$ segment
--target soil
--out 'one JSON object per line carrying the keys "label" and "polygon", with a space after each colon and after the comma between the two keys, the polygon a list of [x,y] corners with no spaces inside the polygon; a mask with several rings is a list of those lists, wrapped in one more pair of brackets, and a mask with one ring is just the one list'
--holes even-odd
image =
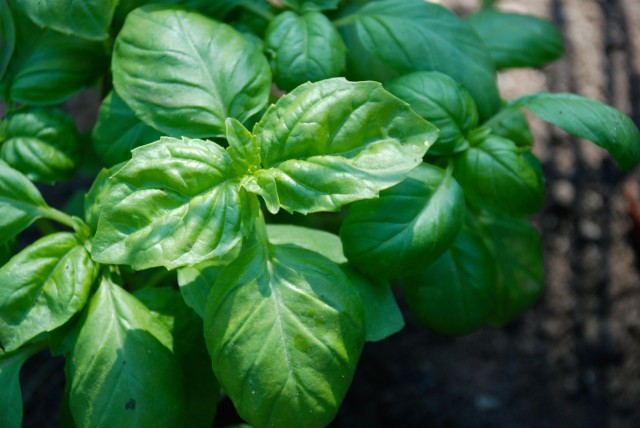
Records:
{"label": "soil", "polygon": [[[640,275],[637,251],[640,247],[640,211],[638,207],[640,170],[619,173],[610,157],[597,147],[574,139],[533,119],[537,143],[535,150],[543,162],[547,189],[546,207],[534,220],[542,234],[545,254],[546,290],[540,301],[520,319],[502,329],[484,329],[468,336],[452,338],[429,333],[406,315],[407,326],[402,332],[382,342],[366,344],[351,390],[331,427],[597,427],[628,428],[640,426]],[[558,24],[565,35],[567,53],[562,60],[542,70],[506,72],[500,75],[500,83],[506,99],[544,89],[556,92],[571,91],[610,103],[629,115],[640,125],[640,0],[502,0],[501,8],[545,16]],[[39,354],[24,369],[25,427],[57,426],[58,395],[64,381],[60,374],[63,361]],[[221,404],[219,426],[239,421],[228,400]],[[479,2],[472,0],[442,1],[463,15]],[[81,105],[69,108],[77,112],[87,111]]]}

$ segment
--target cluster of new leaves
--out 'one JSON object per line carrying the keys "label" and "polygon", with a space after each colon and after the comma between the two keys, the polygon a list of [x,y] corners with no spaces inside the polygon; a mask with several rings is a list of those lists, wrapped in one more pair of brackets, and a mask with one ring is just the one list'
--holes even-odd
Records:
{"label": "cluster of new leaves", "polygon": [[[531,16],[504,13],[490,8],[461,19],[439,5],[419,0],[161,0],[25,0],[0,3],[0,90],[10,110],[0,125],[0,380],[2,386],[0,426],[19,427],[22,421],[19,369],[30,356],[44,348],[67,359],[65,405],[77,427],[211,426],[221,392],[229,396],[241,416],[256,427],[323,427],[333,419],[349,386],[364,342],[382,340],[404,326],[390,284],[401,284],[413,316],[435,332],[462,335],[487,324],[500,326],[515,318],[539,297],[543,281],[540,236],[526,218],[543,207],[544,182],[523,109],[608,150],[623,170],[640,161],[640,133],[630,119],[609,106],[571,94],[538,93],[505,103],[499,98],[495,68],[542,66],[562,54],[562,37],[552,24]],[[49,184],[72,177],[81,167],[95,179],[81,208],[66,213],[48,206],[32,181]],[[73,120],[57,106],[100,80],[104,95],[91,135],[78,135]],[[278,213],[341,212],[340,236],[306,227],[265,223]],[[43,236],[28,246],[16,237],[35,222]],[[60,232],[48,221],[67,226]]]}

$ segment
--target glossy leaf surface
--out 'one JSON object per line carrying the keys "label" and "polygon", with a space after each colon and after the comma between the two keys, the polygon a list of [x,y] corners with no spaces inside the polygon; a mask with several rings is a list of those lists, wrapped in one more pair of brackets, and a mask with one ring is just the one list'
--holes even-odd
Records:
{"label": "glossy leaf surface", "polygon": [[32,109],[22,110],[8,116],[6,131],[6,141],[0,145],[0,158],[32,180],[49,183],[69,179],[75,172],[80,154],[79,141],[73,119],[59,109]]}
{"label": "glossy leaf surface", "polygon": [[562,35],[559,29],[551,22],[532,15],[510,13],[493,10],[485,11],[469,15],[466,20],[478,34],[485,44],[493,59],[498,69],[513,67],[540,67],[561,57],[564,52],[564,45]]}
{"label": "glossy leaf surface", "polygon": [[184,407],[181,368],[173,352],[173,338],[167,327],[143,304],[107,277],[102,277],[100,286],[90,301],[80,320],[71,352],[67,357],[66,371],[68,378],[69,402],[72,415],[78,426],[104,427],[173,427],[183,425]]}
{"label": "glossy leaf surface", "polygon": [[463,188],[466,197],[474,204],[480,206],[515,215],[525,215],[532,214],[541,210],[544,200],[544,186],[542,172],[538,160],[533,155],[525,156],[513,142],[496,136],[490,135],[457,157],[454,172],[454,176]]}
{"label": "glossy leaf surface", "polygon": [[164,137],[159,141],[133,150],[133,158],[111,177],[107,196],[103,200],[104,208],[101,213],[93,243],[92,252],[94,259],[100,262],[115,264],[129,264],[137,270],[161,265],[170,269],[222,256],[235,247],[240,241],[244,232],[251,229],[257,206],[256,198],[245,191],[233,177],[231,161],[224,149],[210,141]]}
{"label": "glossy leaf surface", "polygon": [[491,124],[491,132],[495,135],[511,140],[519,147],[531,147],[534,143],[534,138],[527,119],[524,113],[519,110],[514,110],[512,113],[505,116],[499,121]]}
{"label": "glossy leaf surface", "polygon": [[88,298],[90,287],[97,275],[98,269],[81,242],[71,233],[57,233],[43,237],[19,253],[0,269],[0,310],[0,342],[6,351],[14,350],[41,333],[50,331],[64,324],[76,313],[83,308]]}
{"label": "glossy leaf surface", "polygon": [[162,136],[160,132],[148,126],[138,119],[135,114],[115,91],[111,91],[102,101],[98,114],[97,122],[92,132],[93,145],[97,153],[108,167],[130,159],[132,150],[136,147],[156,141]]}
{"label": "glossy leaf surface", "polygon": [[402,280],[403,286],[411,313],[417,320],[427,327],[443,334],[467,334],[484,325],[493,308],[495,298],[497,275],[493,255],[478,232],[465,226],[459,234],[453,244],[445,254],[432,264],[424,268],[418,273]]}
{"label": "glossy leaf surface", "polygon": [[406,179],[397,185],[382,192],[379,198],[358,202],[349,207],[340,232],[346,255],[350,262],[374,278],[397,278],[429,264],[439,257],[454,240],[464,222],[465,204],[462,190],[450,173],[431,165],[423,164],[410,173]]}
{"label": "glossy leaf surface", "polygon": [[243,418],[254,426],[271,427],[322,427],[329,423],[336,413],[350,383],[364,341],[364,316],[360,298],[338,266],[328,259],[314,252],[290,246],[265,246],[254,242],[220,275],[210,293],[205,320],[205,336],[216,376]]}
{"label": "glossy leaf surface", "polygon": [[20,0],[19,6],[32,20],[40,26],[50,28],[65,34],[71,34],[77,37],[92,40],[103,40],[107,38],[110,25],[118,0],[84,0],[80,1],[70,0]]}
{"label": "glossy leaf surface", "polygon": [[344,44],[339,34],[325,15],[318,12],[308,12],[301,15],[289,11],[280,14],[270,23],[266,36],[266,50],[272,55],[271,66],[274,76],[274,80],[280,89],[289,91],[302,84],[309,81],[313,82],[338,76],[344,69],[346,52]]}
{"label": "glossy leaf surface", "polygon": [[467,133],[478,125],[478,112],[474,100],[465,88],[447,75],[437,72],[414,72],[393,80],[384,86],[387,90],[401,99],[409,103],[412,109],[421,116],[436,126],[440,132],[438,139],[428,154],[449,154],[453,152],[457,145],[462,144]]}
{"label": "glossy leaf surface", "polygon": [[21,173],[0,160],[0,213],[0,243],[8,241],[26,228],[37,219],[42,216],[42,210],[48,208],[40,193],[30,180]]}
{"label": "glossy leaf surface", "polygon": [[230,26],[180,8],[162,5],[147,5],[130,13],[115,42],[112,66],[115,90],[143,122],[171,136],[206,137],[225,135],[225,119],[231,116],[243,122],[265,106],[269,93],[271,81],[271,73],[266,59],[256,46]]}
{"label": "glossy leaf surface", "polygon": [[281,209],[306,213],[321,211],[335,211],[347,203],[376,196],[380,191],[401,181],[407,173],[420,164],[423,156],[429,146],[437,137],[437,129],[409,109],[407,105],[384,90],[379,83],[371,82],[352,83],[342,79],[331,79],[320,82],[302,85],[274,104],[253,130],[260,146],[263,170],[256,172],[254,179],[257,185],[248,189],[263,196],[269,210],[274,213]]}
{"label": "glossy leaf surface", "polygon": [[640,131],[630,118],[614,108],[596,101],[578,95],[566,93],[555,94],[543,92],[515,100],[512,105],[527,108],[540,118],[563,129],[576,137],[587,139],[607,150],[616,161],[621,169],[628,170],[640,162]]}
{"label": "glossy leaf surface", "polygon": [[495,78],[495,71],[492,58],[481,40],[469,25],[442,6],[421,0],[383,0],[369,3],[358,11],[356,21],[359,38],[365,48],[401,74],[417,71],[439,71],[448,75],[465,85],[476,101],[481,118],[489,118],[499,107],[499,98]]}

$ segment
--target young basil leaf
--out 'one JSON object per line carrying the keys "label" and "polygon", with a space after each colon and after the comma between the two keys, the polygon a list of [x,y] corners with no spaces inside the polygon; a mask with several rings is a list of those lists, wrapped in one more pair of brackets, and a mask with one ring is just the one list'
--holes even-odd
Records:
{"label": "young basil leaf", "polygon": [[498,69],[513,67],[540,67],[561,57],[564,52],[564,45],[562,35],[558,28],[550,21],[531,15],[502,12],[495,10],[484,10],[484,11],[466,16],[466,20],[473,28],[484,42]]}
{"label": "young basil leaf", "polygon": [[109,169],[102,169],[95,178],[91,187],[85,196],[84,207],[84,215],[87,224],[92,232],[96,232],[100,214],[104,206],[104,198],[108,195],[109,177],[115,174],[125,163],[120,163]]}
{"label": "young basil leaf", "polygon": [[336,235],[325,231],[298,226],[291,225],[271,224],[267,226],[267,233],[270,243],[277,245],[291,245],[306,249],[320,254],[339,264],[347,263],[347,258],[344,256],[341,239]]}
{"label": "young basil leaf", "polygon": [[39,334],[50,331],[64,324],[76,313],[84,307],[92,284],[98,273],[98,269],[81,242],[72,233],[56,233],[42,238],[20,252],[0,269],[0,306],[0,342],[5,350],[10,351],[16,349]]}
{"label": "young basil leaf", "polygon": [[299,15],[290,11],[278,15],[269,25],[266,35],[266,49],[272,56],[271,66],[274,76],[274,81],[281,90],[289,91],[302,84],[309,81],[317,81],[337,76],[344,70],[346,50],[340,35],[325,15],[318,12],[309,12]]}
{"label": "young basil leaf", "polygon": [[494,216],[484,212],[479,218],[480,224],[484,227],[493,247],[498,275],[495,303],[488,321],[494,325],[501,326],[506,324],[519,316],[537,301],[542,292],[544,284],[544,275],[543,258],[540,234],[527,220],[502,216]]}
{"label": "young basil leaf", "polygon": [[178,139],[163,137],[160,141],[137,148],[133,152],[133,158],[111,177],[92,247],[92,255],[96,261],[113,264],[128,264],[137,270],[159,266],[169,269],[198,263],[205,260],[223,256],[240,242],[244,233],[251,229],[257,208],[257,198],[241,188],[239,180],[235,179],[230,158],[222,148],[213,142],[193,139]]}
{"label": "young basil leaf", "polygon": [[281,0],[281,2],[284,6],[297,11],[310,11],[331,10],[337,8],[340,0]]}
{"label": "young basil leaf", "polygon": [[107,277],[103,275],[99,288],[93,296],[79,321],[73,348],[67,358],[66,373],[68,377],[69,405],[77,426],[146,427],[157,425],[158,419],[162,417],[162,424],[168,426],[182,426],[185,417],[183,383],[180,364],[173,352],[173,338],[166,326],[155,317],[144,305]]}
{"label": "young basil leaf", "polygon": [[22,366],[31,355],[31,350],[27,348],[13,352],[7,353],[0,351],[0,385],[2,385],[3,391],[0,395],[0,406],[3,410],[0,414],[0,426],[7,428],[18,428],[22,427],[23,405],[21,389],[19,377]]}
{"label": "young basil leaf", "polygon": [[205,320],[205,335],[215,374],[241,416],[253,425],[264,427],[324,427],[334,417],[350,383],[364,340],[364,315],[360,297],[338,265],[317,253],[293,246],[274,246],[264,243],[252,242],[220,275],[209,296]]}
{"label": "young basil leaf", "polygon": [[235,171],[239,176],[247,173],[252,173],[260,168],[260,152],[257,140],[240,122],[232,118],[226,119],[226,135],[229,145],[227,152],[232,162]]}
{"label": "young basil leaf", "polygon": [[103,40],[108,38],[110,25],[118,0],[84,0],[80,2],[72,0],[20,0],[17,4],[35,23],[42,27],[50,28],[65,34],[69,34],[80,38],[94,40]]}
{"label": "young basil leaf", "polygon": [[5,73],[14,51],[16,39],[15,28],[11,11],[7,2],[3,0],[0,4],[0,81],[1,81]]}
{"label": "young basil leaf", "polygon": [[5,77],[5,84],[11,101],[36,106],[60,104],[81,90],[94,84],[106,70],[108,66],[105,44],[86,40],[39,27],[33,24],[28,18],[14,10],[14,17],[16,29],[16,48]]}
{"label": "young basil leaf", "polygon": [[596,101],[578,95],[566,93],[555,94],[544,92],[520,98],[512,102],[513,107],[526,107],[542,119],[561,128],[574,136],[586,139],[607,150],[616,161],[621,169],[628,170],[640,162],[640,133],[634,122],[630,118],[614,108]]}
{"label": "young basil leaf", "polygon": [[402,279],[402,284],[411,313],[419,322],[438,333],[459,335],[469,333],[484,325],[494,306],[497,276],[493,255],[482,237],[475,228],[470,228],[468,224],[461,230],[453,244],[439,259],[416,274]]}
{"label": "young basil leaf", "polygon": [[459,144],[463,142],[467,133],[478,126],[478,112],[474,100],[466,89],[450,77],[439,72],[415,72],[403,76],[384,85],[387,90],[401,99],[409,103],[412,109],[421,116],[435,125],[440,131],[438,139],[430,150],[428,154],[451,154]]}
{"label": "young basil leaf", "polygon": [[544,200],[544,186],[542,173],[538,161],[534,156],[525,157],[519,148],[511,141],[490,134],[478,144],[474,145],[456,158],[454,176],[463,188],[466,197],[475,205],[515,215],[529,215],[541,210]]}
{"label": "young basil leaf", "polygon": [[450,246],[463,224],[465,211],[464,193],[450,173],[432,165],[423,164],[410,173],[406,179],[397,185],[381,192],[379,198],[357,202],[350,206],[345,217],[340,233],[346,256],[360,270],[375,278],[387,279],[400,277],[431,263],[436,259]]}
{"label": "young basil leaf", "polygon": [[380,341],[400,331],[404,326],[404,319],[389,283],[378,279],[376,280],[366,277],[345,264],[341,266],[347,276],[359,293],[363,303],[364,309],[366,333],[365,340],[369,342],[375,342]]}
{"label": "young basil leaf", "polygon": [[481,118],[488,118],[501,106],[496,83],[496,76],[493,61],[482,41],[469,25],[442,6],[421,0],[382,0],[369,3],[356,13],[356,24],[359,38],[365,48],[401,74],[422,70],[443,72],[465,85],[476,101]]}
{"label": "young basil leaf", "polygon": [[247,189],[263,196],[269,210],[274,213],[281,209],[306,213],[321,211],[337,211],[342,205],[358,200],[375,197],[382,190],[399,182],[414,168],[419,165],[428,147],[437,137],[437,129],[413,112],[406,104],[383,89],[381,84],[374,82],[349,82],[341,78],[336,78],[300,86],[273,104],[253,130],[261,149],[262,170],[256,172],[253,179],[257,185]]}
{"label": "young basil leaf", "polygon": [[146,125],[137,118],[135,114],[115,91],[111,91],[102,102],[98,114],[97,122],[92,132],[93,145],[97,153],[108,167],[131,159],[131,150],[142,145],[156,141],[162,136],[160,132]]}
{"label": "young basil leaf", "polygon": [[525,115],[521,110],[512,110],[509,114],[502,117],[500,121],[491,124],[491,133],[498,136],[505,138],[514,142],[519,147],[531,147],[534,143],[534,138]]}
{"label": "young basil leaf", "polygon": [[167,327],[173,336],[174,344],[174,352],[181,366],[183,375],[185,415],[184,426],[199,428],[211,428],[216,413],[217,403],[220,398],[220,388],[212,372],[210,359],[204,341],[202,319],[188,307],[184,303],[177,290],[166,287],[146,287],[135,293],[135,297],[148,307]]}
{"label": "young basil leaf", "polygon": [[23,174],[7,165],[4,161],[0,160],[0,213],[0,244],[10,240],[36,220],[42,216],[42,210],[48,207],[37,188]]}
{"label": "young basil leaf", "polygon": [[75,172],[80,155],[80,145],[73,118],[57,109],[35,109],[21,110],[7,117],[6,136],[7,140],[0,145],[0,157],[10,165],[24,174],[31,180],[49,183],[69,179]]}
{"label": "young basil leaf", "polygon": [[243,122],[263,108],[267,103],[271,81],[271,74],[267,60],[259,50],[239,32],[227,25],[177,7],[156,4],[144,6],[131,12],[115,42],[112,66],[115,88],[117,92],[142,121],[155,128],[172,136],[204,137],[225,136],[225,119],[231,116]]}

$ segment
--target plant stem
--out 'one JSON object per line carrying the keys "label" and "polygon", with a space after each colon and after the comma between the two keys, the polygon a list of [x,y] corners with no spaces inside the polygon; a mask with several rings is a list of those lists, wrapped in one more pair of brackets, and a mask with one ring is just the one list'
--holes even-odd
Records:
{"label": "plant stem", "polygon": [[357,17],[357,14],[352,14],[340,18],[332,22],[335,28],[336,27],[337,28],[352,24],[356,21]]}

